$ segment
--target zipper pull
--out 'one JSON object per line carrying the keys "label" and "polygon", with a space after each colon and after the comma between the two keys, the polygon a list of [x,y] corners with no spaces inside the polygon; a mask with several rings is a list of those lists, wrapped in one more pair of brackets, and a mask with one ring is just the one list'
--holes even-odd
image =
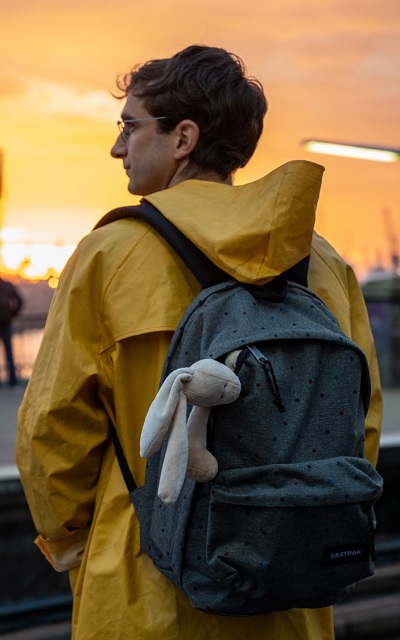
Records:
{"label": "zipper pull", "polygon": [[283,404],[281,397],[279,388],[273,368],[272,364],[268,358],[262,354],[262,352],[254,345],[247,345],[247,348],[256,359],[262,366],[264,370],[269,388],[274,398],[273,402],[277,407],[277,408],[280,413],[284,413],[286,410]]}

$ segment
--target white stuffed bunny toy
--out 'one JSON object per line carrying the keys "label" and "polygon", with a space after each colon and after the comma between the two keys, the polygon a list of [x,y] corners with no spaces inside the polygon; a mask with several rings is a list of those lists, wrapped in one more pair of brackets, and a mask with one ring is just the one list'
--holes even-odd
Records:
{"label": "white stuffed bunny toy", "polygon": [[[169,429],[169,436],[158,488],[158,495],[165,504],[174,503],[179,495],[186,477],[199,482],[205,482],[214,478],[218,469],[218,464],[215,458],[207,449],[207,425],[212,406],[231,403],[238,398],[241,388],[239,379],[233,371],[237,353],[233,352],[226,360],[227,365],[211,359],[200,360],[188,368],[180,368],[170,373],[163,383],[150,407],[143,426],[140,443],[140,455],[146,459],[159,450]],[[193,406],[187,419],[187,403]]]}

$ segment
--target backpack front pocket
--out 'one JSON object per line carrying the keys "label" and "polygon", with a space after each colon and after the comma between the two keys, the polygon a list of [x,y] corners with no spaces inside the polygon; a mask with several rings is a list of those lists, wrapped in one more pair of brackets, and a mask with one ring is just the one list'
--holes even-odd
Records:
{"label": "backpack front pocket", "polygon": [[289,606],[313,606],[314,601],[322,602],[325,594],[339,593],[357,580],[367,577],[373,573],[373,536],[374,524],[373,505],[381,492],[381,479],[369,463],[358,458],[335,458],[314,462],[239,469],[222,472],[212,486],[207,535],[207,559],[212,576],[234,594],[239,593],[256,601],[262,599],[274,602],[286,602]]}

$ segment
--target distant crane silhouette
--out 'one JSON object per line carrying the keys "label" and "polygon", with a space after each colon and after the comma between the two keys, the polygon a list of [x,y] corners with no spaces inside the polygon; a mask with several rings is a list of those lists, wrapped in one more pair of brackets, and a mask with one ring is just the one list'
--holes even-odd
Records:
{"label": "distant crane silhouette", "polygon": [[382,208],[382,214],[390,250],[390,257],[393,270],[396,274],[400,275],[400,258],[398,246],[398,240],[394,230],[391,214],[391,210],[387,207]]}

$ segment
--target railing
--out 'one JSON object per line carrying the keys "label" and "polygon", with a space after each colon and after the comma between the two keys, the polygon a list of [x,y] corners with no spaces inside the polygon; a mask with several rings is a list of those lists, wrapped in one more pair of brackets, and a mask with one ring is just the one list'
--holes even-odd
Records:
{"label": "railing", "polygon": [[[20,379],[26,379],[30,377],[37,354],[42,338],[44,325],[47,317],[43,315],[36,316],[22,316],[16,320],[13,324],[12,346],[17,375]],[[7,377],[7,371],[4,350],[1,345],[0,352],[0,380],[5,381]]]}

